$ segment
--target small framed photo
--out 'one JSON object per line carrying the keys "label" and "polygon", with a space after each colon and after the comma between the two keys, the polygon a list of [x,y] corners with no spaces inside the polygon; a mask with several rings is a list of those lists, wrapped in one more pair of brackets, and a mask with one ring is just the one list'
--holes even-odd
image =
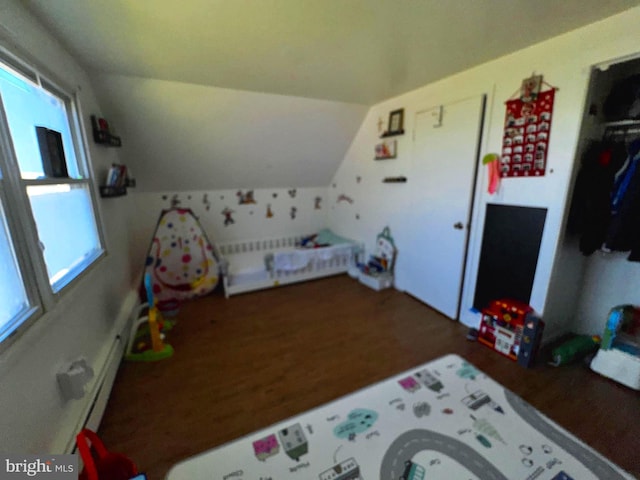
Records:
{"label": "small framed photo", "polygon": [[404,109],[399,109],[390,112],[389,119],[388,129],[387,133],[388,135],[404,133],[403,126]]}
{"label": "small framed photo", "polygon": [[396,140],[387,140],[375,146],[375,160],[396,159]]}
{"label": "small framed photo", "polygon": [[534,76],[527,78],[522,81],[520,93],[520,99],[524,102],[531,102],[536,100],[540,92],[541,87],[543,79],[542,75],[534,75]]}

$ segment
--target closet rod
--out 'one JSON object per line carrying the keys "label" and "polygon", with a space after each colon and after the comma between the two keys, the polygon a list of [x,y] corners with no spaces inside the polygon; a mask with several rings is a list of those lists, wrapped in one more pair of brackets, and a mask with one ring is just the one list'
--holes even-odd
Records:
{"label": "closet rod", "polygon": [[638,126],[627,126],[611,127],[607,127],[604,133],[604,139],[611,139],[612,137],[616,137],[623,136],[625,140],[626,137],[632,134],[640,134],[640,125]]}

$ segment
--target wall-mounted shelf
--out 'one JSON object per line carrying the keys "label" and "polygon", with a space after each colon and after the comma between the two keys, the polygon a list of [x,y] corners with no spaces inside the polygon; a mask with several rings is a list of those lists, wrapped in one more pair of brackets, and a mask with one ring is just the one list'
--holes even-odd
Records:
{"label": "wall-mounted shelf", "polygon": [[127,188],[132,188],[136,186],[135,178],[130,177],[126,166],[119,164],[112,164],[112,165],[107,174],[104,185],[100,186],[100,194],[103,198],[123,196],[127,194]]}
{"label": "wall-mounted shelf", "polygon": [[398,157],[395,155],[391,155],[393,156],[387,156],[375,157],[374,160],[386,160],[395,159]]}
{"label": "wall-mounted shelf", "polygon": [[397,176],[395,177],[386,177],[381,181],[384,183],[406,183],[408,179],[404,176]]}
{"label": "wall-mounted shelf", "polygon": [[385,132],[378,138],[387,138],[397,136],[404,135],[405,132],[403,128],[402,130],[391,132]]}
{"label": "wall-mounted shelf", "polygon": [[110,147],[121,147],[122,145],[121,138],[110,133],[108,124],[105,119],[97,117],[92,114],[91,118],[93,133],[94,142],[97,144]]}
{"label": "wall-mounted shelf", "polygon": [[121,147],[122,145],[120,137],[112,135],[107,132],[93,130],[94,140],[96,144],[112,147]]}
{"label": "wall-mounted shelf", "polygon": [[116,197],[123,196],[127,194],[127,186],[99,186],[100,194],[101,198],[111,198]]}

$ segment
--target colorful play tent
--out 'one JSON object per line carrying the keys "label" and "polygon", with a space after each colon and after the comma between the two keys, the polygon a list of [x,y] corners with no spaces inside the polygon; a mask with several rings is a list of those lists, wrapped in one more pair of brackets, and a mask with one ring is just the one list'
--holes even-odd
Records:
{"label": "colorful play tent", "polygon": [[190,209],[174,207],[161,213],[151,244],[147,258],[145,272],[151,275],[153,292],[158,302],[173,300],[185,300],[205,295],[213,290],[218,282],[218,262],[214,250],[198,220]]}

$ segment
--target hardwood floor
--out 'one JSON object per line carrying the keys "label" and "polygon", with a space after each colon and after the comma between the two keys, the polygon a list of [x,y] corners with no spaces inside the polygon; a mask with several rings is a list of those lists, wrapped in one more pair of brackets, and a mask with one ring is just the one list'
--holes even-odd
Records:
{"label": "hardwood floor", "polygon": [[176,351],[172,358],[155,363],[122,363],[99,433],[109,448],[129,455],[152,480],[161,480],[174,463],[324,403],[448,353],[459,354],[616,463],[636,476],[640,475],[640,395],[631,390],[597,375],[580,364],[555,369],[544,365],[527,370],[480,345],[465,340],[466,328],[448,319],[413,298],[393,290],[374,292],[346,275],[224,299],[220,292],[182,305],[178,324],[167,338]]}

